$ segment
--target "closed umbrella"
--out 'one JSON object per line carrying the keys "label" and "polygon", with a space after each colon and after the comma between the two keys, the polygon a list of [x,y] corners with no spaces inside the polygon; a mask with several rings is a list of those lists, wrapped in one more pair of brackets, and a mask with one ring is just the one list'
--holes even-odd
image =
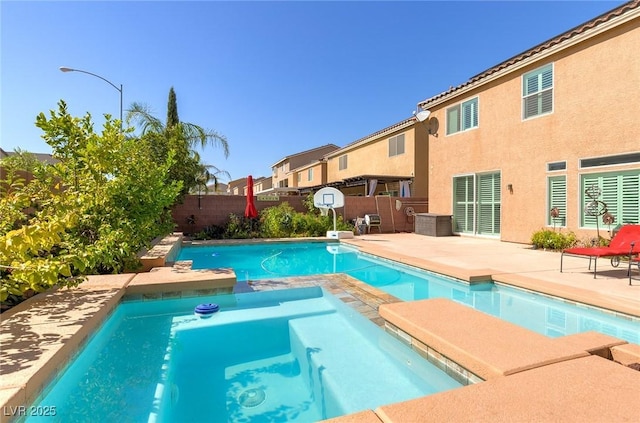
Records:
{"label": "closed umbrella", "polygon": [[250,174],[247,179],[247,198],[245,212],[245,217],[250,218],[256,218],[258,215],[254,202],[253,179]]}

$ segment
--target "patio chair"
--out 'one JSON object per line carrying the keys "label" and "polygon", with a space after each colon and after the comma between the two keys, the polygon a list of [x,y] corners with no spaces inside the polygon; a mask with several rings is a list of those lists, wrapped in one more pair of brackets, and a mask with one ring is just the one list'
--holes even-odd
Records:
{"label": "patio chair", "polygon": [[624,225],[612,239],[608,247],[576,247],[563,250],[561,256],[561,261],[560,272],[562,272],[564,255],[568,255],[589,258],[589,269],[591,269],[591,261],[594,260],[594,271],[593,269],[594,278],[596,278],[597,266],[597,259],[600,257],[627,257],[630,262],[632,258],[640,253],[640,225]]}

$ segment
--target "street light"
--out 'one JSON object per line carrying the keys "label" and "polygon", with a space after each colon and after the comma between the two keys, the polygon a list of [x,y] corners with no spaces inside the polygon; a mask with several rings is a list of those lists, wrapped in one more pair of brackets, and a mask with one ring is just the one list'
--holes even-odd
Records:
{"label": "street light", "polygon": [[120,93],[120,128],[122,133],[123,117],[123,85],[117,86],[105,78],[101,76],[94,73],[82,70],[66,67],[59,67],[60,71],[65,72],[78,72],[88,74],[98,78],[106,82],[114,88]]}

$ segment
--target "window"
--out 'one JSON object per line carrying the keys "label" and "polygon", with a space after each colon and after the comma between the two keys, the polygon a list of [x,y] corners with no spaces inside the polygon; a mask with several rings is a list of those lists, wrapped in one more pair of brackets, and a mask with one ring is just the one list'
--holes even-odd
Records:
{"label": "window", "polygon": [[389,158],[394,156],[404,154],[405,150],[404,141],[404,133],[396,136],[389,138]]}
{"label": "window", "polygon": [[553,112],[553,66],[550,64],[543,67],[523,75],[523,119],[527,119],[533,117]]}
{"label": "window", "polygon": [[[560,226],[566,226],[566,214],[567,210],[566,206],[567,202],[567,194],[566,175],[561,176],[548,177],[547,196],[548,194],[547,202],[548,206],[547,221],[547,225]],[[553,214],[550,212],[554,210]]]}
{"label": "window", "polygon": [[[633,170],[631,171],[624,171],[582,175],[581,178],[581,226],[589,228],[596,228],[596,224],[601,227],[603,226],[601,215],[593,216],[585,215],[587,204],[594,201],[584,192],[595,185],[599,190],[600,196],[595,199],[606,204],[607,211],[615,217],[614,225],[634,223],[636,224],[640,223],[640,170]],[[603,212],[603,205],[597,208],[598,213]]]}
{"label": "window", "polygon": [[580,167],[583,168],[595,167],[604,166],[626,164],[635,163],[640,162],[640,152],[636,153],[632,153],[610,156],[600,157],[580,160]]}
{"label": "window", "polygon": [[313,168],[309,168],[311,169],[308,169],[307,179],[308,181],[312,181],[313,179]]}
{"label": "window", "polygon": [[339,170],[342,170],[347,169],[347,155],[343,155],[339,157]]}
{"label": "window", "polygon": [[454,191],[453,218],[455,232],[491,236],[498,236],[500,232],[501,194],[501,176],[499,172],[492,173],[468,175],[453,178]]}
{"label": "window", "polygon": [[447,135],[456,133],[478,127],[478,97],[474,98],[447,109]]}
{"label": "window", "polygon": [[562,162],[558,162],[548,163],[547,167],[547,171],[551,172],[554,171],[566,170],[566,161],[560,161]]}
{"label": "window", "polygon": [[289,186],[288,183],[288,179],[285,179],[278,182],[278,186],[281,188],[284,188]]}

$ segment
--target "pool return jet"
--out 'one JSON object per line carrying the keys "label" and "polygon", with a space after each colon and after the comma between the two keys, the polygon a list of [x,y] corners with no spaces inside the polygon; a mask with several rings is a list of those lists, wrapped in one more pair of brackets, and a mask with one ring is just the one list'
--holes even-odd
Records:
{"label": "pool return jet", "polygon": [[335,188],[330,187],[326,187],[321,189],[314,194],[314,206],[321,210],[322,215],[327,215],[330,209],[333,213],[333,231],[327,231],[326,235],[328,238],[339,239],[344,239],[353,238],[354,236],[352,231],[338,231],[337,229],[335,208],[344,207],[344,194]]}

